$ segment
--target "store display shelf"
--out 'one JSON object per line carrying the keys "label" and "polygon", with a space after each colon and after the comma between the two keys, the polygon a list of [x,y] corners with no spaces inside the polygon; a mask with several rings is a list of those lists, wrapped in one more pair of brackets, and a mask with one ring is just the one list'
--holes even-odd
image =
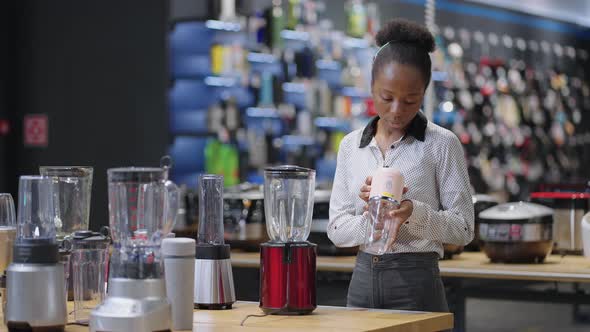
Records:
{"label": "store display shelf", "polygon": [[205,27],[209,29],[214,30],[230,32],[240,32],[242,29],[242,25],[236,22],[228,22],[216,20],[207,20],[205,23]]}

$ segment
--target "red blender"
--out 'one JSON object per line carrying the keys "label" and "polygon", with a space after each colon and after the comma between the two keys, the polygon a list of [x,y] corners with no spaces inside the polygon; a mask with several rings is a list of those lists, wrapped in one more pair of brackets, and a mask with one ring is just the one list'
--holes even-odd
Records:
{"label": "red blender", "polygon": [[294,166],[279,166],[264,169],[264,201],[267,233],[271,241],[261,244],[260,279],[260,307],[266,314],[310,314],[316,307],[316,251],[317,245],[306,241],[310,233],[314,200],[315,182],[315,170]]}

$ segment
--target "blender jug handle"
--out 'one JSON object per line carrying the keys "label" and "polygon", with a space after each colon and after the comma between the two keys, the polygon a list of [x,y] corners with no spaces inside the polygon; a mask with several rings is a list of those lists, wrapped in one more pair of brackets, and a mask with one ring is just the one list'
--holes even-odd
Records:
{"label": "blender jug handle", "polygon": [[[169,180],[165,180],[164,184],[167,193],[166,198],[166,208],[164,213],[165,221],[163,229],[163,234],[164,236],[171,232],[176,222],[180,201],[180,191],[177,185],[173,182]],[[169,155],[164,155],[160,160],[160,167],[164,170],[166,179],[168,178],[168,173],[173,164],[172,159]]]}
{"label": "blender jug handle", "polygon": [[171,167],[172,167],[173,163],[171,156],[167,155],[164,155],[160,160],[160,166],[166,173],[166,178],[168,178],[168,172]]}
{"label": "blender jug handle", "polygon": [[163,235],[166,235],[171,232],[176,222],[178,212],[180,191],[177,185],[173,182],[169,180],[165,180],[164,185],[167,193],[166,198],[165,221],[163,229]]}

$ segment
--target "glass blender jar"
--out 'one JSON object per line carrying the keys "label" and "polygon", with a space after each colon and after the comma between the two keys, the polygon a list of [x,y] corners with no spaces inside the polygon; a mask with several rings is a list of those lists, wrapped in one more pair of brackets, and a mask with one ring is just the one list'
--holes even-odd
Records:
{"label": "glass blender jar", "polygon": [[108,169],[109,205],[109,221],[113,246],[109,271],[108,298],[90,314],[90,331],[166,331],[171,330],[170,306],[166,299],[163,262],[160,249],[161,242],[172,229],[174,225],[178,208],[179,196],[178,187],[168,179],[168,167],[158,168],[138,168],[132,167]]}
{"label": "glass blender jar", "polygon": [[315,170],[294,166],[279,166],[264,169],[264,200],[267,231],[271,241],[261,244],[261,270],[260,307],[265,313],[276,314],[309,314],[316,308],[316,257],[317,245],[306,241],[311,229],[315,187]]}
{"label": "glass blender jar", "polygon": [[54,219],[57,215],[57,182],[52,178],[37,176],[21,176],[19,182],[19,190],[17,228],[17,237],[14,245],[13,260],[7,270],[7,309],[5,313],[7,326],[10,331],[42,330],[47,331],[63,331],[67,320],[63,264],[59,260],[59,254]]}
{"label": "glass blender jar", "polygon": [[73,285],[71,277],[72,273],[71,262],[71,237],[74,232],[88,230],[92,187],[93,171],[93,167],[87,166],[40,166],[39,171],[42,176],[51,177],[56,181],[57,190],[55,198],[58,209],[58,213],[54,219],[56,231],[56,236],[60,249],[60,261],[64,263],[65,273],[66,292],[69,300],[73,299]]}
{"label": "glass blender jar", "polygon": [[89,166],[41,166],[39,169],[41,175],[48,177],[55,177],[57,180],[58,193],[57,197],[59,204],[59,214],[55,219],[57,241],[61,241],[76,231],[89,229],[89,221],[91,194],[93,174],[93,168]]}

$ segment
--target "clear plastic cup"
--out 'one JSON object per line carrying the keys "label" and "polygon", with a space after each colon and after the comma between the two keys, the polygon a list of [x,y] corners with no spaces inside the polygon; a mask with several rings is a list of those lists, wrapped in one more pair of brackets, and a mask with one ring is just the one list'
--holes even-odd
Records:
{"label": "clear plastic cup", "polygon": [[403,193],[404,183],[404,177],[399,171],[393,168],[384,167],[377,170],[373,177],[371,187],[370,198],[368,204],[369,220],[366,227],[365,239],[362,250],[371,254],[380,255],[388,251],[391,247],[396,237],[397,227],[396,222],[391,216],[392,211],[399,208]]}
{"label": "clear plastic cup", "polygon": [[73,248],[71,256],[71,260],[73,276],[74,300],[74,320],[78,323],[88,323],[91,311],[100,304],[106,298],[108,257],[109,238],[102,234],[89,231],[79,231],[74,233],[73,238]]}
{"label": "clear plastic cup", "polygon": [[386,196],[375,196],[369,200],[369,218],[366,227],[365,239],[362,250],[368,253],[376,255],[381,255],[388,251],[396,237],[396,232],[397,228],[394,220],[390,216],[390,212],[400,207],[398,201]]}
{"label": "clear plastic cup", "polygon": [[64,275],[65,279],[64,281],[65,285],[64,290],[65,288],[65,298],[68,299],[68,294],[70,281],[71,261],[71,250],[70,252],[71,247],[69,247],[69,243],[65,241],[62,241],[61,246],[59,250],[60,257],[60,261],[64,266]]}

